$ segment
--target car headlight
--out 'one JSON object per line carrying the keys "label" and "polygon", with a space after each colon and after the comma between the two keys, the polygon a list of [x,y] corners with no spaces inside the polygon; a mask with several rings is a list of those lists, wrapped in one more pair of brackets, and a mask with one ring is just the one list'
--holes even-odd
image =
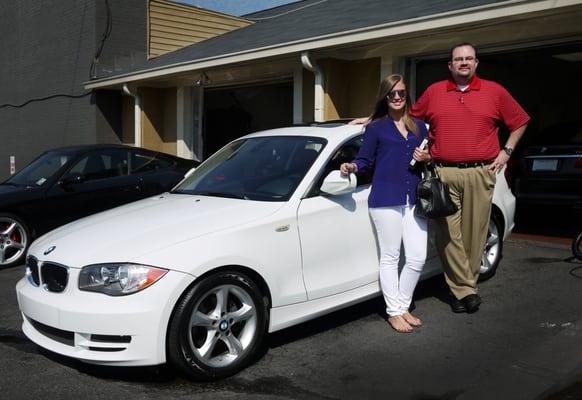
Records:
{"label": "car headlight", "polygon": [[82,268],[79,278],[79,290],[98,292],[113,296],[120,296],[132,294],[142,290],[151,285],[164,276],[169,270],[137,264],[121,263],[110,263],[106,264],[99,264],[86,266]]}

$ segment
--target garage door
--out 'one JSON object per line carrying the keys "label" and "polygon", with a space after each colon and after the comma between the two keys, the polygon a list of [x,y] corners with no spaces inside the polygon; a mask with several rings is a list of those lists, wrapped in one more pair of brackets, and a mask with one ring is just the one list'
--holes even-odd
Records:
{"label": "garage door", "polygon": [[282,82],[263,84],[259,84],[222,88],[209,88],[205,90],[204,100],[203,137],[203,148],[204,158],[206,158],[224,145],[232,140],[252,132],[291,125],[293,121],[293,84],[290,80]]}

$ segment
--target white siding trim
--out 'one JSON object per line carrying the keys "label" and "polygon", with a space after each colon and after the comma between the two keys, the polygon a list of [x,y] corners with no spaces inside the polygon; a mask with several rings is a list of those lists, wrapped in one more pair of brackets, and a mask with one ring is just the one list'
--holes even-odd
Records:
{"label": "white siding trim", "polygon": [[134,142],[136,147],[142,147],[142,125],[141,114],[142,108],[141,103],[142,103],[140,94],[136,94],[134,97]]}
{"label": "white siding trim", "polygon": [[303,68],[297,68],[294,70],[293,81],[293,122],[296,124],[303,122]]}
{"label": "white siding trim", "polygon": [[191,159],[193,158],[192,142],[193,142],[193,131],[192,127],[193,117],[192,112],[193,108],[192,101],[192,94],[191,87],[187,86],[182,86],[177,88],[177,108],[176,112],[177,124],[177,155],[180,157]]}

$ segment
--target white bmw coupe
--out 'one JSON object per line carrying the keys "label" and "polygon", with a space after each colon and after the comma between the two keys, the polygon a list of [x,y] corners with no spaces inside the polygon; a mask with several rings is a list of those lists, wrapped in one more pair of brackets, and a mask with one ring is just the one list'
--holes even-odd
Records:
{"label": "white bmw coupe", "polygon": [[[368,176],[340,177],[339,165],[354,158],[363,140],[362,126],[332,125],[326,126],[285,128],[255,133],[231,142],[186,176],[172,191],[81,219],[48,233],[31,244],[26,263],[26,275],[15,287],[23,320],[22,330],[29,339],[48,350],[89,363],[117,366],[140,366],[170,363],[193,379],[206,380],[230,376],[248,365],[259,352],[265,335],[380,294],[378,279],[378,248],[366,205],[371,183]],[[491,277],[499,264],[503,240],[512,230],[515,201],[501,173],[496,184],[488,238],[482,260],[482,277]],[[423,279],[441,272],[429,233],[430,250]]]}

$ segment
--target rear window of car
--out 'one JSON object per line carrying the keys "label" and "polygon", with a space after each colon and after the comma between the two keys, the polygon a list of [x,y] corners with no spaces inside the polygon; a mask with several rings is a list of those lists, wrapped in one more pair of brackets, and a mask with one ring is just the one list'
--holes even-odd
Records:
{"label": "rear window of car", "polygon": [[160,156],[154,153],[150,153],[134,152],[131,165],[131,174],[146,172],[160,169],[173,167],[175,163],[174,161],[168,158]]}

